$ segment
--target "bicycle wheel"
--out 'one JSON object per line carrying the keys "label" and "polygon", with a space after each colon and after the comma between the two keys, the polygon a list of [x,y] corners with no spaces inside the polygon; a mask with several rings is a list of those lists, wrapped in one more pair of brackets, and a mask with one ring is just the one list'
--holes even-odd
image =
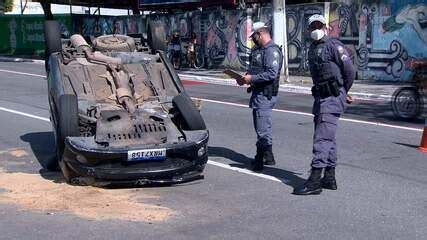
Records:
{"label": "bicycle wheel", "polygon": [[408,119],[419,117],[421,113],[423,108],[423,100],[421,95],[416,87],[403,87],[396,90],[393,94],[392,102],[391,102],[394,115],[401,118]]}

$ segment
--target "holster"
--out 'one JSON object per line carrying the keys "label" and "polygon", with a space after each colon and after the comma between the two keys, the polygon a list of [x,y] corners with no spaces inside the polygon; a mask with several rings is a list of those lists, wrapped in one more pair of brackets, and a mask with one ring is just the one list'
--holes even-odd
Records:
{"label": "holster", "polygon": [[271,84],[271,82],[254,85],[250,85],[252,86],[247,89],[248,94],[249,93],[251,92],[255,89],[259,91],[262,91],[264,96],[266,96],[268,100],[271,100],[273,96],[277,96],[278,95],[279,85],[279,78],[276,78]]}
{"label": "holster", "polygon": [[334,79],[333,78],[328,80],[317,84],[313,86],[311,90],[314,97],[326,98],[331,96],[338,97],[340,94],[340,88],[338,82]]}

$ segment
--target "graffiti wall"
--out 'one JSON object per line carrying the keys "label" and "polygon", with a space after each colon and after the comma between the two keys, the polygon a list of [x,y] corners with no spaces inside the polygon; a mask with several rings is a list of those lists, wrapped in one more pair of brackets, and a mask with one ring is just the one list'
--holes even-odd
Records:
{"label": "graffiti wall", "polygon": [[[340,39],[346,46],[357,69],[357,79],[395,81],[409,81],[414,73],[414,61],[427,61],[427,3],[423,0],[392,0],[388,1],[374,0],[344,0],[339,3],[324,3],[288,5],[286,9],[287,20],[289,71],[295,75],[308,75],[307,50],[311,42],[307,29],[307,19],[313,14],[325,14],[329,27],[329,35]],[[226,67],[243,70],[248,67],[248,57],[253,44],[248,36],[255,21],[263,21],[272,27],[272,5],[254,5],[250,8],[234,10],[230,9],[206,9],[173,14],[152,14],[147,17],[141,16],[92,16],[84,15],[58,16],[65,36],[75,33],[80,33],[86,36],[94,36],[113,33],[124,34],[147,33],[150,25],[153,29],[149,31],[155,35],[155,43],[163,49],[167,49],[167,42],[175,31],[179,32],[183,43],[188,42],[192,32],[196,34],[198,44],[206,66],[211,68]],[[6,31],[5,38],[0,38],[0,54],[43,54],[43,16],[0,16],[0,28]]]}
{"label": "graffiti wall", "polygon": [[[201,12],[197,11],[187,12],[182,14],[170,15],[166,14],[150,16],[150,21],[159,22],[163,22],[163,28],[166,33],[162,35],[164,36],[166,42],[174,32],[178,31],[183,42],[188,41],[192,31],[197,35],[197,42],[201,45],[206,61],[206,66],[211,68],[218,67],[228,67],[236,69],[244,69],[247,67],[249,54],[253,44],[249,39],[249,35],[254,21],[265,21],[271,25],[272,13],[271,7],[266,7],[256,8],[241,10],[209,10]],[[158,37],[163,34],[157,33]]]}
{"label": "graffiti wall", "polygon": [[[427,61],[427,3],[422,0],[402,0],[380,1],[372,0],[368,1],[347,1],[339,3],[324,3],[287,5],[288,54],[289,60],[289,69],[291,74],[308,75],[307,56],[307,50],[311,42],[307,29],[307,19],[313,14],[325,14],[330,28],[329,35],[340,39],[346,46],[357,68],[358,79],[372,80],[403,81],[410,80],[413,74],[413,61]],[[229,67],[237,69],[245,69],[248,64],[248,56],[253,43],[247,38],[253,22],[261,20],[272,26],[272,9],[270,5],[258,8],[235,10],[218,10],[186,12],[185,14],[151,16],[153,20],[164,22],[166,39],[174,31],[179,31],[184,42],[193,30],[196,34],[199,41],[203,46],[207,67]]]}
{"label": "graffiti wall", "polygon": [[141,16],[108,16],[86,15],[81,15],[73,14],[72,17],[73,27],[74,33],[79,33],[85,36],[96,36],[110,34],[133,34],[142,33],[146,32],[145,27],[145,19]]}
{"label": "graffiti wall", "polygon": [[306,25],[308,17],[315,13],[325,14],[329,24],[329,35],[340,39],[347,47],[357,68],[358,79],[371,80],[402,81],[410,80],[413,74],[413,62],[418,61],[427,61],[427,4],[423,1],[397,1],[355,1],[349,4],[345,3],[329,3],[310,5],[297,5],[287,7],[289,63],[290,71],[295,74],[302,74],[307,73],[307,48],[310,43]]}

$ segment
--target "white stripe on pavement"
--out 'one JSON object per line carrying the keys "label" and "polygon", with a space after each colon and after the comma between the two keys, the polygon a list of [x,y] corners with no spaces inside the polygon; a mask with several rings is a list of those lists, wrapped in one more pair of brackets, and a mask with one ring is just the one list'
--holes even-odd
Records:
{"label": "white stripe on pavement", "polygon": [[46,121],[50,122],[50,119],[26,113],[10,109],[2,107],[0,107],[0,110],[3,111],[16,114],[19,115],[28,117],[44,121]]}
{"label": "white stripe on pavement", "polygon": [[260,173],[258,173],[251,171],[250,170],[236,167],[233,167],[227,164],[217,162],[209,160],[208,159],[208,164],[223,168],[238,172],[254,176],[277,182],[282,182],[282,180],[272,176]]}
{"label": "white stripe on pavement", "polygon": [[[398,129],[414,131],[421,132],[423,131],[423,129],[417,128],[398,126],[396,125],[387,124],[376,122],[372,122],[353,119],[345,118],[340,118],[340,121],[350,122],[364,124],[378,126],[393,128]],[[195,99],[208,102],[221,104],[226,105],[234,106],[238,107],[249,108],[248,105],[247,105],[225,102],[214,100],[198,98],[193,98]],[[312,114],[308,113],[293,111],[277,109],[273,109],[273,111],[278,112],[289,113],[298,115],[309,116],[313,116]]]}
{"label": "white stripe on pavement", "polygon": [[45,75],[40,75],[36,74],[28,73],[13,71],[2,69],[0,69],[0,72],[3,72],[17,74],[31,76],[39,77],[43,78],[47,78],[46,77]]}

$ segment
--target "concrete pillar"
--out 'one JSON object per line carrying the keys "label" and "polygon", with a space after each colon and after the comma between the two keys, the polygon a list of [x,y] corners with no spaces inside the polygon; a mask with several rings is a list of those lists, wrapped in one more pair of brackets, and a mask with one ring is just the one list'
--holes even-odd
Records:
{"label": "concrete pillar", "polygon": [[277,45],[282,46],[282,53],[284,57],[281,74],[285,77],[280,81],[288,82],[289,76],[288,67],[287,40],[286,13],[285,0],[273,0],[273,40]]}

